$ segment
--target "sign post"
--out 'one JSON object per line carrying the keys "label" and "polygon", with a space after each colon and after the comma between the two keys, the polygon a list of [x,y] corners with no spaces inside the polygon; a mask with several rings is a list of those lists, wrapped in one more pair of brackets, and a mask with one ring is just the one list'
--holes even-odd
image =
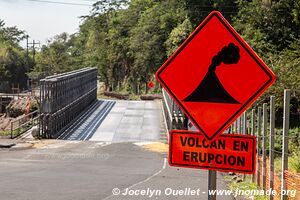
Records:
{"label": "sign post", "polygon": [[[212,170],[209,170],[208,173],[208,191],[215,191],[216,189],[217,176],[217,172]],[[216,200],[216,193],[212,193],[208,192],[208,200]]]}

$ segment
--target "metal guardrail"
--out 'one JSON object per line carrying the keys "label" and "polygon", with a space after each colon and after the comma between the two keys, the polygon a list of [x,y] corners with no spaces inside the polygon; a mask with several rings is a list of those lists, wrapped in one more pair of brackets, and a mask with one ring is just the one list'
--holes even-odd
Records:
{"label": "metal guardrail", "polygon": [[169,131],[172,129],[185,129],[187,128],[185,124],[186,117],[183,112],[175,102],[170,96],[164,89],[162,89],[163,101],[163,108],[165,115],[167,126]]}
{"label": "metal guardrail", "polygon": [[7,98],[18,99],[22,97],[26,97],[30,94],[26,93],[0,93],[0,98]]}
{"label": "metal guardrail", "polygon": [[21,118],[11,121],[11,130],[10,134],[12,139],[22,134],[27,131],[31,128],[39,123],[39,115],[38,111],[35,111],[26,115]]}
{"label": "metal guardrail", "polygon": [[40,81],[40,100],[41,104],[40,127],[40,136],[44,138],[56,138],[61,130],[67,126],[74,119],[88,106],[97,99],[97,68],[83,68],[83,69],[47,77]]}

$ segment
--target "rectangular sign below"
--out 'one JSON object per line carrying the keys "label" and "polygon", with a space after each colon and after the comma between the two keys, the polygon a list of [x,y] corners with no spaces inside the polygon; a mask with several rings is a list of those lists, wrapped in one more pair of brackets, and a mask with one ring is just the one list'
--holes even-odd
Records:
{"label": "rectangular sign below", "polygon": [[195,132],[178,130],[172,130],[170,133],[169,160],[169,164],[172,166],[204,169],[208,170],[212,170],[243,173],[248,174],[252,174],[255,172],[256,162],[256,140],[255,136],[243,135],[224,134],[211,141],[207,139],[204,135],[199,132]]}

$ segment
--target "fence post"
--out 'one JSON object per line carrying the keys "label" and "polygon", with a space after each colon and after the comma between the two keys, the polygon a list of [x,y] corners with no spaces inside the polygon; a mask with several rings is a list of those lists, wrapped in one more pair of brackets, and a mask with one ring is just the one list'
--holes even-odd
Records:
{"label": "fence post", "polygon": [[243,114],[243,126],[242,124],[243,130],[243,134],[247,134],[247,115],[246,110]]}
{"label": "fence post", "polygon": [[[242,134],[243,130],[243,113],[240,117],[240,134]],[[244,133],[243,132],[243,134],[244,134]]]}
{"label": "fence post", "polygon": [[20,129],[21,123],[19,118],[18,123],[18,136],[20,133]]}
{"label": "fence post", "polygon": [[[269,155],[269,173],[270,177],[269,181],[270,189],[272,192],[274,189],[274,138],[275,120],[275,100],[274,96],[271,96],[270,99],[270,138]],[[274,198],[274,197],[271,192],[270,196],[270,200],[273,200]]]}
{"label": "fence post", "polygon": [[262,188],[265,192],[266,188],[266,150],[267,140],[266,142],[267,136],[267,103],[264,103],[263,106],[263,137],[262,154]]}
{"label": "fence post", "polygon": [[[245,111],[242,116],[243,116],[242,119],[243,119],[242,124],[242,129],[243,127],[242,134],[247,134],[247,111]],[[246,174],[243,174],[243,180],[246,180]]]}
{"label": "fence post", "polygon": [[260,151],[261,135],[261,116],[262,108],[260,107],[259,106],[258,111],[257,130],[257,159],[256,176],[256,183],[258,188],[260,188],[260,163],[259,159],[260,155]]}
{"label": "fence post", "polygon": [[2,97],[0,95],[0,113],[2,113]]}
{"label": "fence post", "polygon": [[235,120],[232,125],[232,129],[231,133],[234,134],[235,132]]}
{"label": "fence post", "polygon": [[[254,136],[255,136],[255,109],[252,109],[251,116],[251,135]],[[255,176],[253,173],[251,176],[251,182],[253,182],[254,184],[255,178],[254,180]]]}
{"label": "fence post", "polygon": [[11,139],[13,139],[13,122],[11,120],[10,124],[11,122]]}
{"label": "fence post", "polygon": [[[290,103],[290,90],[286,90],[288,89],[284,90],[284,103],[283,130],[283,138],[282,157],[282,164],[281,191],[285,191],[287,190],[285,174],[285,171],[288,170],[288,143],[289,125],[289,121]],[[287,200],[288,198],[289,197],[285,194],[281,196],[281,200]]]}
{"label": "fence post", "polygon": [[242,134],[243,128],[243,113],[240,117],[240,134]]}
{"label": "fence post", "polygon": [[30,117],[31,125],[34,126],[34,121],[33,114],[30,114],[31,119]]}
{"label": "fence post", "polygon": [[235,132],[233,133],[237,134],[238,132],[238,117],[235,121]]}
{"label": "fence post", "polygon": [[241,121],[241,117],[238,117],[237,122],[237,133],[240,134],[241,132],[241,123],[240,123]]}

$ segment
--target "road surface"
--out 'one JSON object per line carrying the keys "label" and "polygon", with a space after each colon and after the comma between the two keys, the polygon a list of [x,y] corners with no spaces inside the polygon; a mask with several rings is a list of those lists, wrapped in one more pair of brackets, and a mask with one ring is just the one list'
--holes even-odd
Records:
{"label": "road surface", "polygon": [[[98,103],[90,113],[86,115],[85,120],[77,122],[77,126],[70,132],[65,134],[64,140],[50,140],[45,143],[26,150],[14,150],[4,149],[0,150],[0,199],[27,200],[85,200],[160,199],[164,200],[173,199],[207,199],[207,171],[169,167],[167,160],[167,149],[165,133],[160,106],[160,102],[103,101],[102,103]],[[197,196],[189,195],[176,195],[176,191],[188,188],[200,191]],[[155,195],[125,195],[126,191],[137,193],[143,191],[155,191]],[[218,189],[225,189],[225,183],[220,175],[218,181]],[[106,106],[107,113],[96,109],[98,106]],[[232,196],[222,196],[217,199],[232,200]],[[167,195],[165,191],[175,193]],[[119,192],[125,194],[113,195]]]}

